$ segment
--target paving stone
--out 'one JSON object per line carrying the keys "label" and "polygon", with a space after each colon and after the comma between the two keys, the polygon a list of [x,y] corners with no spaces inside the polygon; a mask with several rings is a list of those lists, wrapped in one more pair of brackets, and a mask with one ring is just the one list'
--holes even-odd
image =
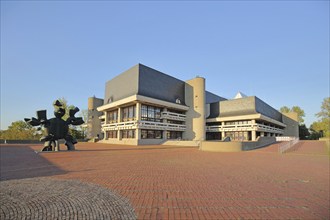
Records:
{"label": "paving stone", "polygon": [[[285,154],[278,154],[279,144],[253,151],[234,153],[221,153],[203,152],[195,148],[166,147],[162,146],[121,146],[93,143],[78,143],[76,152],[63,152],[43,154],[35,154],[34,150],[40,149],[40,145],[30,146],[0,146],[1,154],[1,180],[11,180],[24,181],[26,177],[33,177],[37,179],[43,176],[57,180],[78,180],[84,183],[91,183],[110,190],[123,198],[127,198],[135,211],[137,219],[312,219],[330,219],[329,212],[329,156],[324,143],[317,141],[301,141],[297,147]],[[91,198],[80,197],[76,200],[85,205],[69,207],[73,199],[51,209],[58,210],[54,214],[65,216],[69,213],[74,213],[78,209],[90,210],[79,217],[89,219],[96,215],[93,211],[100,209],[95,208],[97,203],[87,204]],[[37,209],[37,203],[32,203],[34,212],[26,210],[21,212],[28,216],[33,214],[33,219],[42,219],[46,209],[43,205]],[[2,209],[7,213],[15,213],[10,205]]]}
{"label": "paving stone", "polygon": [[60,180],[44,177],[32,178],[17,180],[0,181],[0,219],[126,219],[137,219],[134,210],[128,200],[116,194],[110,190],[100,186],[75,180]]}

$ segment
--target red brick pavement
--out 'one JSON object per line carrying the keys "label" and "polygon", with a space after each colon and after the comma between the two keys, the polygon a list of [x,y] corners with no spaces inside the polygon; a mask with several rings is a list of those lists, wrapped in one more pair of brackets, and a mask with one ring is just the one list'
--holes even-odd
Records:
{"label": "red brick pavement", "polygon": [[[136,147],[81,143],[77,145],[78,151],[74,152],[42,153],[35,156],[27,152],[20,159],[10,163],[10,147],[4,145],[0,148],[2,158],[7,158],[1,169],[1,180],[8,179],[25,178],[24,174],[33,171],[35,177],[39,170],[40,176],[45,175],[45,170],[52,170],[52,178],[67,179],[75,179],[104,186],[129,199],[139,219],[329,219],[329,161],[324,142],[312,141],[303,141],[295,151],[284,154],[277,153],[278,144],[258,150],[238,153],[220,153],[202,152],[195,148],[167,148],[160,146]],[[16,146],[15,151],[26,151],[26,146]],[[41,149],[41,145],[30,147],[35,150]],[[40,164],[34,161],[39,160]]]}

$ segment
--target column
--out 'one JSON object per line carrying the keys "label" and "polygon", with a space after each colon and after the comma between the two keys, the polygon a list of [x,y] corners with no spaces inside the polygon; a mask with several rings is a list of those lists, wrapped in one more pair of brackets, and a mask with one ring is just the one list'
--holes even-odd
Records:
{"label": "column", "polygon": [[[224,139],[225,137],[225,131],[222,131],[221,134],[221,139]],[[225,124],[225,122],[221,122],[221,125],[224,126]]]}
{"label": "column", "polygon": [[[167,140],[167,132],[165,129],[163,132],[163,139],[162,137],[163,141]],[[167,123],[167,119],[163,119],[162,123],[163,121],[163,123]],[[166,112],[167,112],[167,108],[164,108],[163,111]]]}
{"label": "column", "polygon": [[252,141],[256,141],[256,132],[255,128],[256,120],[254,119],[252,120],[251,121],[252,125],[252,129],[253,129],[251,132],[251,139]]}
{"label": "column", "polygon": [[[118,111],[118,117],[117,121],[118,123],[122,121],[121,116],[121,109],[119,106]],[[121,140],[121,134],[120,130],[117,130],[117,140]]]}
{"label": "column", "polygon": [[106,111],[104,112],[105,116],[105,119],[104,124],[108,124],[108,112]]}
{"label": "column", "polygon": [[135,116],[137,123],[137,127],[135,131],[135,138],[136,140],[140,140],[141,138],[141,129],[140,131],[139,126],[138,124],[141,119],[141,103],[136,103],[136,109]]}

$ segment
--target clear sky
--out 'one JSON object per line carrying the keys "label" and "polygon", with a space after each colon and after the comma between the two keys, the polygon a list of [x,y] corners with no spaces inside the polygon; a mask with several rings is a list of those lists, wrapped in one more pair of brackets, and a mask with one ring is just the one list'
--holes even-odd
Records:
{"label": "clear sky", "polygon": [[300,106],[306,113],[305,121],[308,126],[317,119],[314,114],[319,112],[323,99],[329,95],[329,1],[163,1],[159,2],[143,1],[1,1],[1,129],[6,129],[13,121],[22,120],[26,117],[35,117],[35,110],[48,109],[48,118],[53,116],[52,102],[56,99],[64,96],[70,104],[86,110],[88,97],[95,96],[104,99],[105,82],[138,63],[141,63],[182,80],[188,80],[198,75],[206,78],[206,90],[227,98],[233,98],[238,91],[258,97],[277,109],[283,106]]}

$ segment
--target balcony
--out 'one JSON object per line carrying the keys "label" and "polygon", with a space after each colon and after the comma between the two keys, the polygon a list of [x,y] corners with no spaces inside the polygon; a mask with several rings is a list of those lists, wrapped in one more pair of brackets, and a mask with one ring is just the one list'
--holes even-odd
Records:
{"label": "balcony", "polygon": [[185,125],[179,124],[163,123],[159,122],[145,121],[126,121],[128,122],[123,122],[108,124],[103,124],[102,126],[102,130],[105,131],[116,130],[135,129],[147,129],[160,130],[179,131],[185,131],[186,127]]}
{"label": "balcony", "polygon": [[256,123],[254,124],[242,124],[228,125],[224,125],[206,126],[207,133],[208,132],[217,132],[236,131],[253,131],[270,132],[274,133],[283,134],[283,129],[281,129],[265,125]]}
{"label": "balcony", "polygon": [[161,119],[167,119],[179,121],[185,121],[186,119],[186,115],[182,114],[181,114],[170,112],[165,111],[161,113]]}

